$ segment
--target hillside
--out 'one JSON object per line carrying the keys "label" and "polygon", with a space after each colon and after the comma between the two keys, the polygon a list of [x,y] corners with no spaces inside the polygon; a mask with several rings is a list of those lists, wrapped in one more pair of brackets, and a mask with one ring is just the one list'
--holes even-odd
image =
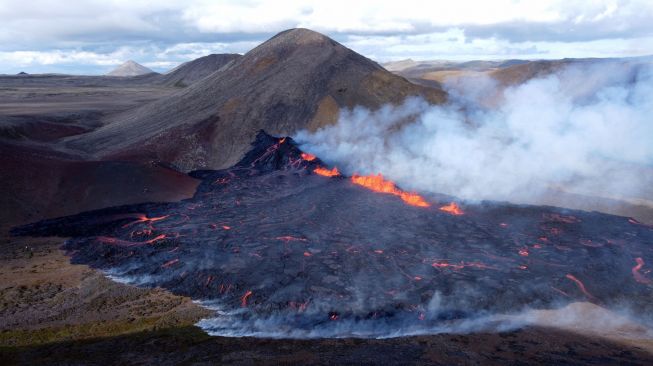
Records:
{"label": "hillside", "polygon": [[179,87],[186,87],[202,79],[228,65],[242,56],[238,54],[211,54],[182,64],[162,76],[157,80],[162,84]]}
{"label": "hillside", "polygon": [[312,130],[337,121],[340,110],[360,105],[370,108],[377,108],[388,103],[399,103],[409,96],[421,96],[433,103],[443,103],[447,97],[443,90],[416,85],[387,71],[377,64],[323,35],[306,29],[293,29],[280,33],[233,62],[228,69],[210,76],[172,95],[107,119],[104,127],[93,132],[67,141],[68,147],[85,151],[101,158],[167,161],[184,171],[207,167],[218,168],[231,165],[241,157],[258,130],[264,128],[272,134],[290,135],[304,128]]}

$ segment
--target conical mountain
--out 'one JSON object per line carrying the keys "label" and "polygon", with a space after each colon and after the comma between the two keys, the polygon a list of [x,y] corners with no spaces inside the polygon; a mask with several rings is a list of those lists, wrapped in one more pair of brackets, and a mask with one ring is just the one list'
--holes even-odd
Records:
{"label": "conical mountain", "polygon": [[305,29],[292,29],[280,33],[236,60],[227,69],[212,74],[175,94],[110,118],[104,127],[68,142],[70,147],[84,150],[104,158],[111,158],[166,161],[183,170],[203,168],[220,168],[232,165],[241,158],[260,129],[275,135],[292,135],[300,129],[314,130],[322,126],[335,123],[342,109],[358,106],[377,108],[388,103],[398,104],[410,96],[420,96],[434,103],[442,103],[446,98],[446,93],[438,89],[416,85],[387,71],[374,62],[319,33]]}
{"label": "conical mountain", "polygon": [[142,75],[152,73],[154,72],[148,68],[137,63],[135,61],[129,60],[119,66],[107,74],[107,76],[118,76],[125,77]]}
{"label": "conical mountain", "polygon": [[182,64],[160,77],[160,82],[166,85],[182,87],[188,86],[221,69],[242,56],[238,54],[211,54]]}

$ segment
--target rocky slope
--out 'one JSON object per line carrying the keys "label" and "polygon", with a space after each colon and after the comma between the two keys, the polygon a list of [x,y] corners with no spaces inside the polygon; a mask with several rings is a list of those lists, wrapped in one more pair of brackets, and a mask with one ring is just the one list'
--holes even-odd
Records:
{"label": "rocky slope", "polygon": [[182,64],[160,77],[158,81],[162,84],[179,87],[186,87],[200,80],[217,71],[229,66],[236,60],[242,56],[238,54],[211,54]]}
{"label": "rocky slope", "polygon": [[85,151],[102,158],[142,159],[164,160],[183,170],[226,167],[238,161],[259,129],[264,128],[272,134],[291,135],[301,129],[313,130],[325,125],[335,123],[341,110],[359,105],[371,108],[377,108],[387,103],[398,103],[410,96],[421,96],[434,103],[444,102],[447,96],[443,90],[416,85],[387,71],[377,64],[323,35],[306,29],[292,29],[280,33],[233,62],[228,69],[211,75],[175,94],[107,119],[106,126],[86,135],[68,140],[66,146]]}

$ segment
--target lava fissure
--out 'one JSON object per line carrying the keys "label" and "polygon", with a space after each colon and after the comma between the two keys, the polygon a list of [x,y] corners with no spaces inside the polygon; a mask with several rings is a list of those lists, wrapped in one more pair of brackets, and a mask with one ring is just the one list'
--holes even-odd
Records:
{"label": "lava fissure", "polygon": [[[423,197],[404,192],[380,175],[325,179],[314,171],[325,166],[318,157],[305,156],[293,141],[260,134],[243,160],[230,169],[190,173],[201,181],[193,198],[177,202],[138,204],[93,211],[40,222],[12,229],[13,234],[70,237],[63,246],[73,262],[105,270],[128,282],[144,286],[161,287],[197,300],[219,303],[223,315],[200,324],[212,334],[235,335],[270,334],[272,328],[280,336],[310,335],[321,336],[390,336],[399,328],[421,333],[481,314],[507,313],[528,307],[545,307],[567,302],[588,300],[608,306],[627,299],[631,308],[642,313],[653,313],[653,292],[646,265],[653,260],[653,231],[647,226],[634,223],[627,218],[598,213],[499,203],[465,204],[464,212],[455,202],[433,208]],[[412,195],[420,198],[413,201],[403,198]]]}

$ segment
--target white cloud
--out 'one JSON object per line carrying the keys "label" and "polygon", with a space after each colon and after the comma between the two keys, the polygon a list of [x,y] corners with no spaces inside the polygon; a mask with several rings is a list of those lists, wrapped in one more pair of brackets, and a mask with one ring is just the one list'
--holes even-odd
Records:
{"label": "white cloud", "polygon": [[[0,0],[0,52],[31,52],[41,55],[26,54],[4,55],[0,71],[14,67],[9,61],[24,58],[32,61],[35,69],[41,59],[48,65],[70,62],[87,51],[98,55],[89,57],[86,65],[83,56],[76,60],[81,66],[96,65],[100,59],[111,59],[120,48],[143,49],[139,54],[143,62],[160,65],[166,62],[187,61],[174,51],[175,46],[190,58],[210,52],[244,52],[277,32],[294,27],[306,27],[325,33],[369,57],[385,60],[409,57],[424,59],[443,58],[453,59],[519,57],[523,58],[544,57],[625,56],[650,52],[653,36],[653,2],[646,0],[550,0],[543,1],[505,0],[481,1],[465,0],[428,2],[413,0],[394,1],[348,0],[319,1],[203,0],[176,1],[124,0],[47,1]],[[59,53],[73,53],[69,58]]]}

